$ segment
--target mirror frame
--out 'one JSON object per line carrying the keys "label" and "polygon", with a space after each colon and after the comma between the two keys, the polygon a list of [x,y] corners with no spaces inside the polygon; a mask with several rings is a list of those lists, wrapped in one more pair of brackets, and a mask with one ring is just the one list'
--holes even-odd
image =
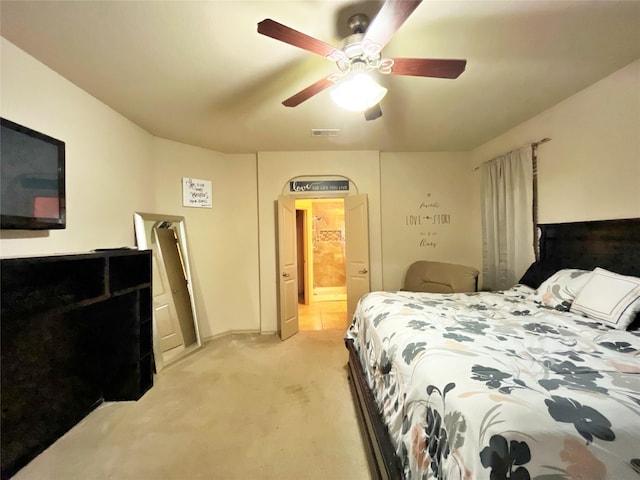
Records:
{"label": "mirror frame", "polygon": [[[147,230],[146,225],[164,222],[170,222],[175,230],[178,238],[178,242],[184,259],[187,284],[196,337],[196,343],[186,347],[182,354],[175,357],[170,363],[177,361],[193,351],[202,347],[202,343],[200,334],[197,314],[196,310],[193,284],[187,242],[185,218],[181,216],[138,212],[134,212],[134,225],[137,248],[140,250],[146,250],[151,249],[151,243],[149,238],[147,238]],[[160,372],[165,365],[161,351],[154,309],[152,307],[153,346],[154,355],[156,366],[156,371]]]}

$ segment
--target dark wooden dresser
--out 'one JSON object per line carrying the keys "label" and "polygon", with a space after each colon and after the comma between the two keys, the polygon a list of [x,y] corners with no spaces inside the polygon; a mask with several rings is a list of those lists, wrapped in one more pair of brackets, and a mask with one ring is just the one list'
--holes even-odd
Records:
{"label": "dark wooden dresser", "polygon": [[4,259],[0,260],[1,348],[0,378],[1,422],[1,473],[4,480],[12,475],[45,449],[104,401],[138,400],[153,384],[151,258],[151,251],[123,250],[111,250],[84,254]]}

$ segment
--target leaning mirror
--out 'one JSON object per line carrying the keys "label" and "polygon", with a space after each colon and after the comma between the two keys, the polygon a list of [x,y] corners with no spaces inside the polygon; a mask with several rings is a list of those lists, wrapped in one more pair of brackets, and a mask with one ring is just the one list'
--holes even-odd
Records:
{"label": "leaning mirror", "polygon": [[153,300],[153,347],[157,371],[201,347],[201,343],[196,313],[184,217],[149,213],[134,213],[135,232],[138,250],[152,250],[153,274],[152,282]]}

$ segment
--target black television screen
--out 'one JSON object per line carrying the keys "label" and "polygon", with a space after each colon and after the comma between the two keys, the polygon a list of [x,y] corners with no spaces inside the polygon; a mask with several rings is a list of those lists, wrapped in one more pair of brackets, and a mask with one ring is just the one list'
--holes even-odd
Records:
{"label": "black television screen", "polygon": [[5,119],[1,117],[0,160],[0,229],[62,229],[66,227],[65,190],[65,143],[49,136]]}

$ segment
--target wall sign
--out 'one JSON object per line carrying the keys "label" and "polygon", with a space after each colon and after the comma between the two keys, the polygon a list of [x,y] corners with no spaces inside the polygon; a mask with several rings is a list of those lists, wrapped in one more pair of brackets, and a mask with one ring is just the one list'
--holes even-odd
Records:
{"label": "wall sign", "polygon": [[204,180],[191,178],[183,177],[183,206],[188,207],[212,208],[212,182],[208,180]]}
{"label": "wall sign", "polygon": [[440,235],[443,225],[445,230],[452,222],[450,213],[440,213],[440,202],[432,200],[430,193],[426,193],[427,200],[419,203],[415,212],[405,215],[405,224],[408,228],[417,230],[419,234],[418,243],[419,247],[428,248],[437,248]]}
{"label": "wall sign", "polygon": [[321,180],[307,181],[301,180],[303,181],[289,181],[289,190],[292,192],[296,192],[300,193],[304,192],[331,191],[349,191],[349,180],[327,180],[323,181]]}

